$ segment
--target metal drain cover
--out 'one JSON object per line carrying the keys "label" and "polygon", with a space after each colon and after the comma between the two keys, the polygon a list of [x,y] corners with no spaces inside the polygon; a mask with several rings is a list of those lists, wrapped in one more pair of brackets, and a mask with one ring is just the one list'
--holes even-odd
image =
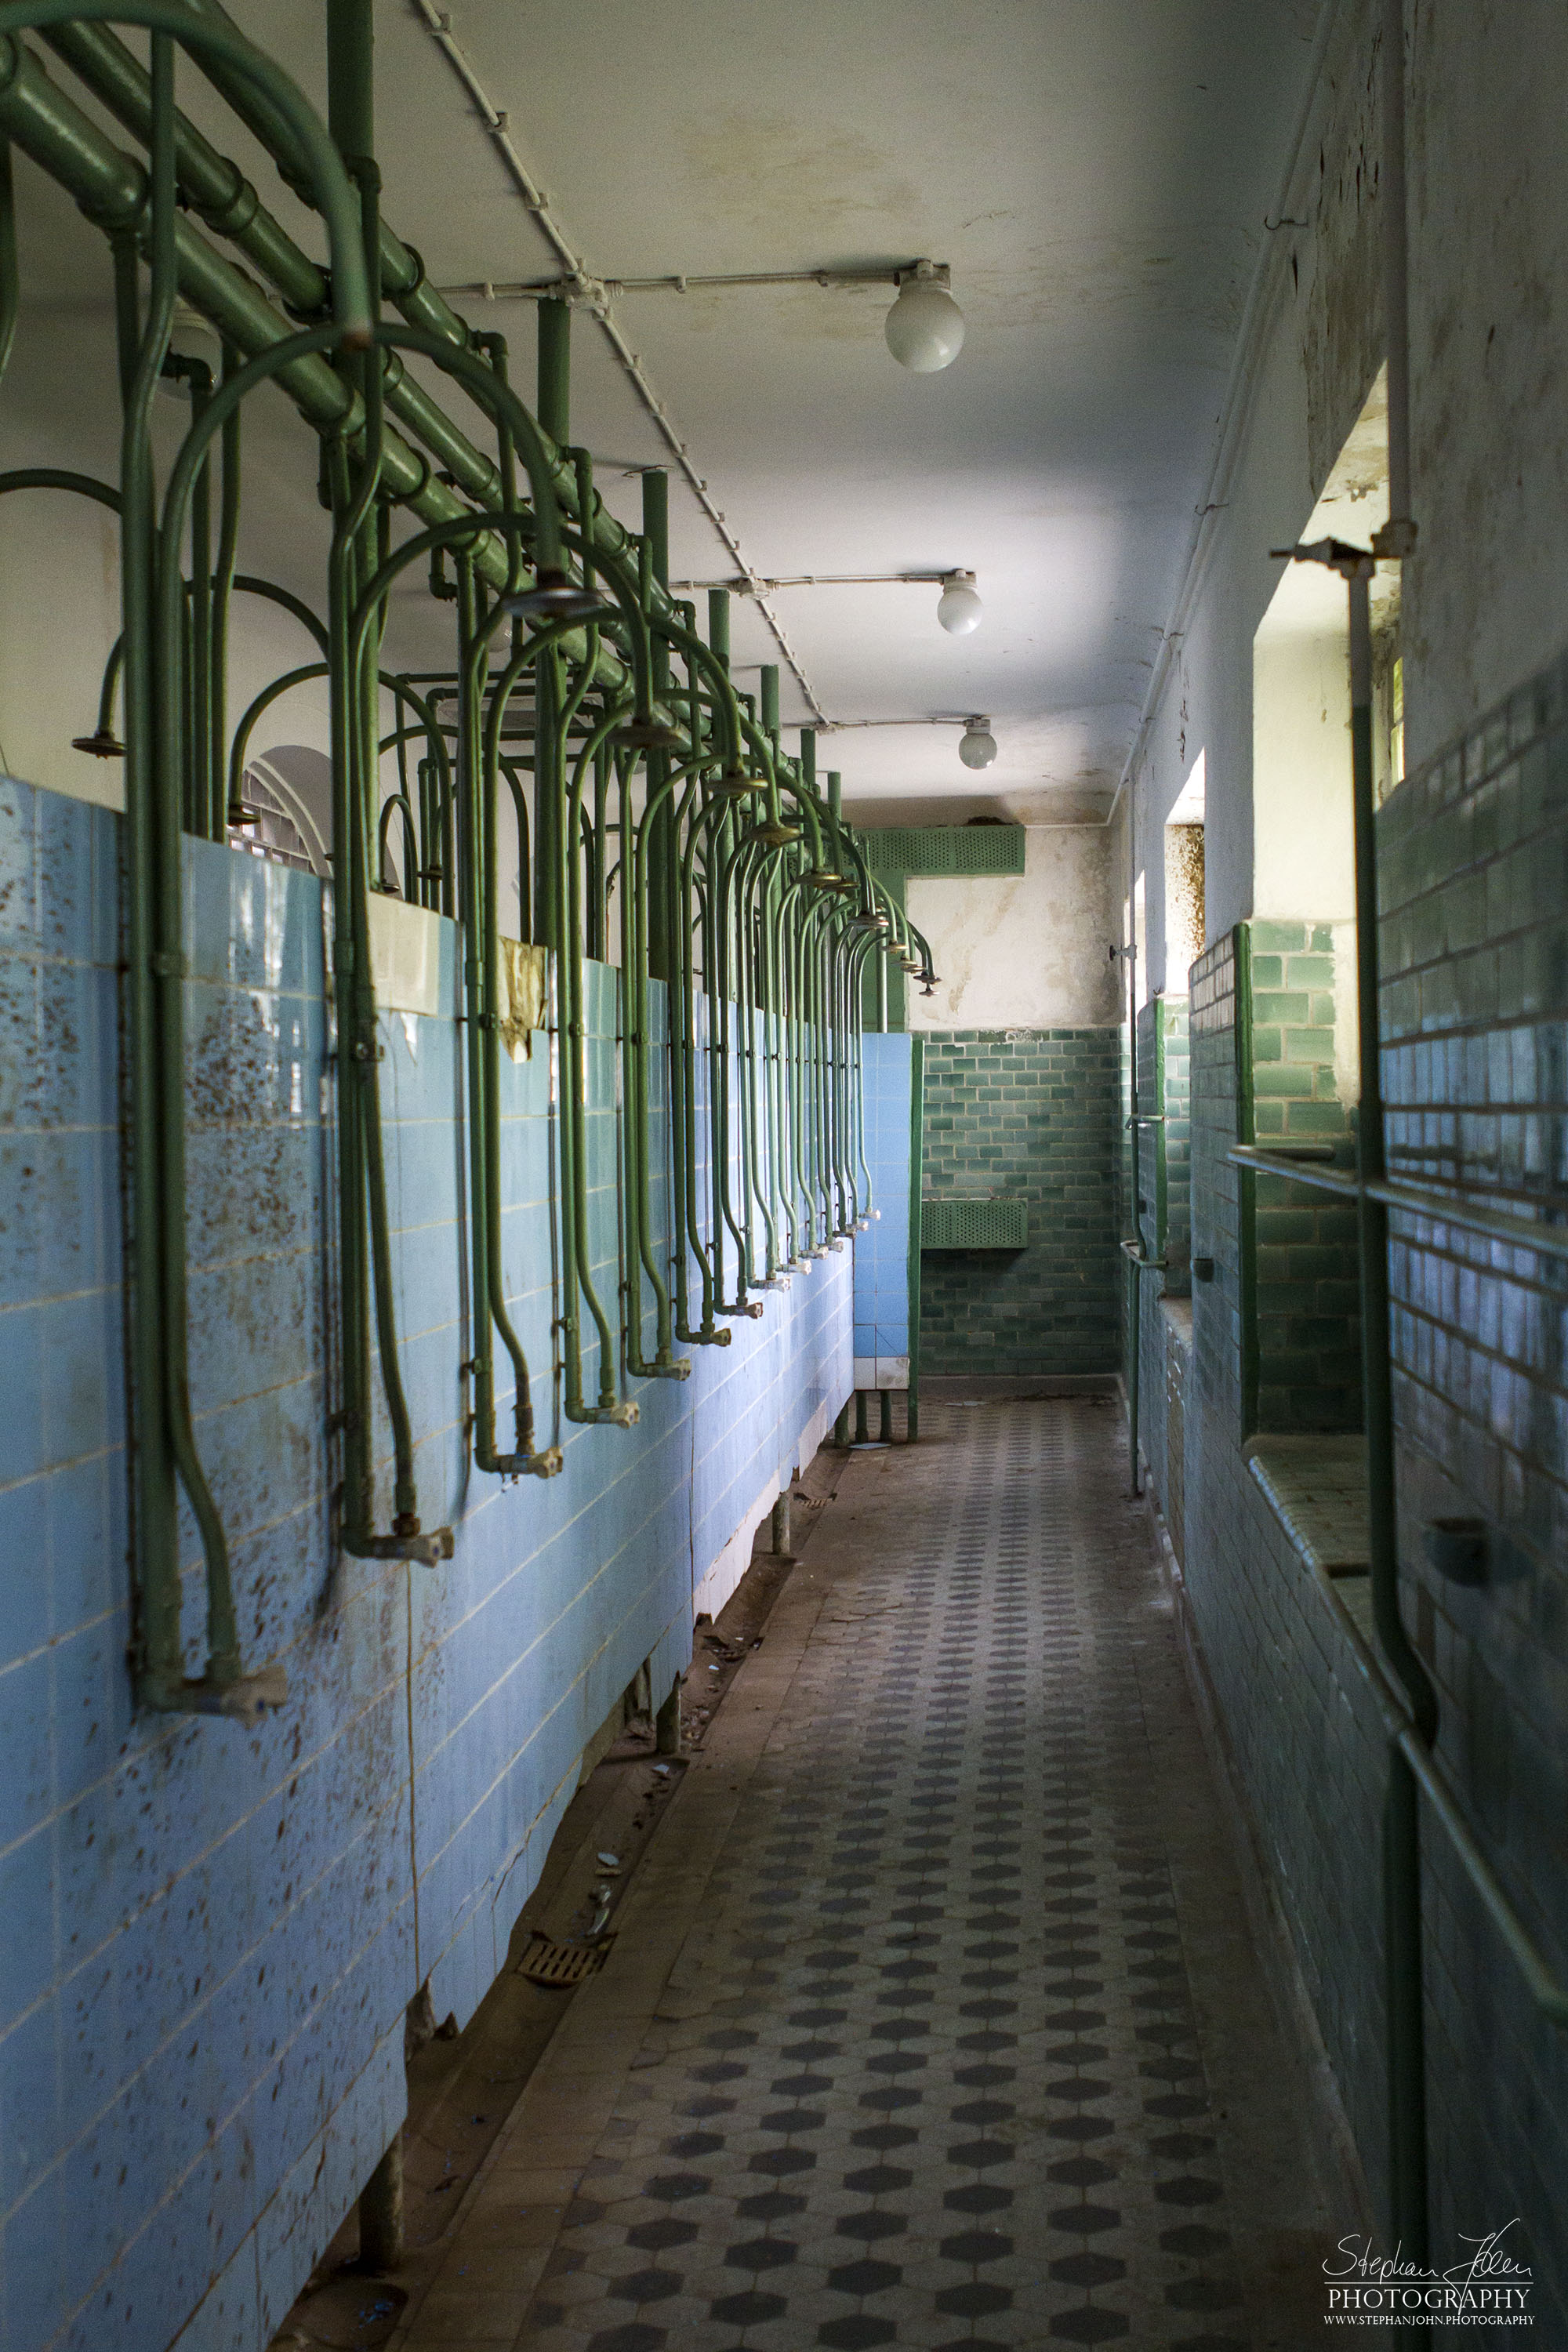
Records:
{"label": "metal drain cover", "polygon": [[556,1942],[535,1929],[517,1971],[531,1982],[546,1987],[561,1989],[574,1987],[601,1966],[614,1936],[606,1936],[592,1944]]}

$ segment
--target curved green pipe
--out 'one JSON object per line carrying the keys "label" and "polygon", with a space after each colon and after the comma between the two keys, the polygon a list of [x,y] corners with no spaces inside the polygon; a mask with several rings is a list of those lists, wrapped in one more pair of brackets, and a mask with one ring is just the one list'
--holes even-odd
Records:
{"label": "curved green pipe", "polygon": [[[313,195],[328,230],[336,324],[333,337],[354,350],[369,346],[374,329],[358,208],[339,153],[321,121],[288,74],[230,26],[198,17],[171,0],[5,0],[0,6],[0,46],[14,52],[16,34],[72,22],[139,26],[159,38],[172,38],[199,58],[209,58],[244,77],[285,121],[299,142],[310,179]],[[171,99],[163,135],[171,163],[169,181],[172,197],[174,149]]]}

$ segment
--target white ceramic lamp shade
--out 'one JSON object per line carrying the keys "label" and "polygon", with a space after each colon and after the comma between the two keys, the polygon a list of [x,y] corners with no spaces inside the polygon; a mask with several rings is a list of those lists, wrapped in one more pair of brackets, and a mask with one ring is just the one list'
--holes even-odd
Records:
{"label": "white ceramic lamp shade", "polygon": [[963,315],[949,290],[933,278],[916,275],[904,278],[897,299],[886,316],[885,332],[889,350],[899,362],[912,373],[937,373],[951,364],[961,350],[964,335]]}

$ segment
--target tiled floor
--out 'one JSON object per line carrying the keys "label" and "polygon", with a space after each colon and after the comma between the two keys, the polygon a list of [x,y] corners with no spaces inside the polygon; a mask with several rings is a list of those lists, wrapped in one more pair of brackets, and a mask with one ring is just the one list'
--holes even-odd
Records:
{"label": "tiled floor", "polygon": [[441,2276],[395,2340],[415,2352],[499,2342],[538,2352],[805,2352],[805,2347],[1128,2345],[1230,2352],[1303,2343],[1321,2326],[1300,2255],[1317,2217],[1289,2053],[1277,2049],[1142,1517],[1123,1500],[1120,1417],[1100,1399],[933,1408],[928,1443],[857,1461],[695,1762],[626,1908],[610,1965],[579,1993],[470,2198]]}

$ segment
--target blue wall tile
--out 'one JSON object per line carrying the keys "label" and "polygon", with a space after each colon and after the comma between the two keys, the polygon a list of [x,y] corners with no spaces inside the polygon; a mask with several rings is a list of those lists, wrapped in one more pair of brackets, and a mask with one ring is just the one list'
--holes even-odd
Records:
{"label": "blue wall tile", "polygon": [[[130,1679],[116,1014],[121,822],[111,815],[0,779],[0,1114],[31,1122],[0,1135],[0,1336],[10,1389],[0,1434],[0,1538],[12,1568],[0,1609],[0,1899],[11,1935],[0,1996],[0,2115],[27,2118],[4,2133],[9,2343],[167,2342],[200,2305],[199,2352],[258,2352],[401,2117],[403,2007],[432,1970],[437,2006],[467,2014],[489,1984],[566,1799],[579,1749],[648,1656],[665,1686],[690,1654],[692,1587],[768,1486],[795,1465],[803,1427],[848,1390],[849,1255],[825,1258],[720,1349],[696,1348],[689,1382],[629,1382],[644,1414],[636,1431],[554,1426],[550,1055],[503,1071],[504,1267],[542,1431],[567,1446],[563,1477],[503,1485],[470,1465],[459,1297],[467,1211],[454,1111],[464,1082],[452,926],[441,926],[442,1014],[384,1023],[384,1090],[400,1340],[426,1522],[451,1517],[458,1556],[437,1571],[333,1555],[322,1274],[335,1238],[333,1134],[322,1125],[321,895],[313,879],[205,844],[185,843],[191,1363],[198,1447],[226,1525],[247,1659],[283,1661],[289,1705],[259,1726],[134,1714]],[[596,1277],[615,1322],[618,1240],[613,1100],[617,975],[591,969],[590,1234]],[[193,1672],[202,1664],[205,1594],[193,1520],[182,1505],[184,1629]],[[668,1184],[651,1183],[655,1249],[667,1255]],[[391,1441],[377,1397],[378,1490],[387,1497]],[[88,2200],[92,2221],[64,2243],[58,2218]],[[510,1365],[500,1358],[500,1438],[510,1444]]]}

